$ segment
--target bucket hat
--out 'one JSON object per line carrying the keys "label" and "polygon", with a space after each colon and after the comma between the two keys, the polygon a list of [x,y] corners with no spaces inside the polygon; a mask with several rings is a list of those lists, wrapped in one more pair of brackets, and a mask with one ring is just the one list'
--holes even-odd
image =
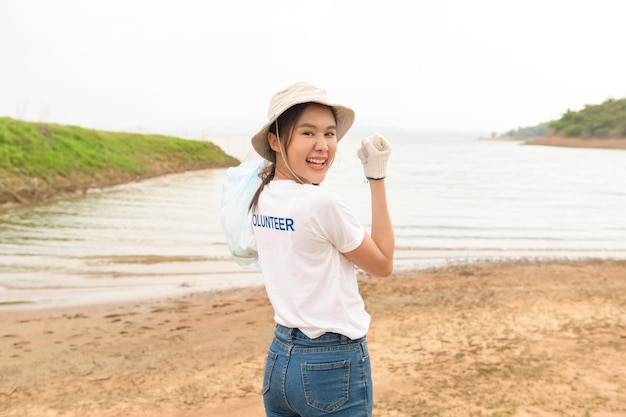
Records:
{"label": "bucket hat", "polygon": [[306,82],[298,82],[281,91],[277,92],[272,98],[269,105],[268,114],[268,121],[251,139],[252,146],[259,155],[268,161],[272,161],[274,152],[270,147],[268,141],[268,135],[270,126],[287,110],[295,105],[309,102],[316,103],[328,106],[333,110],[337,125],[337,142],[345,135],[352,125],[355,118],[355,114],[353,110],[347,107],[340,105],[331,103],[328,98],[326,91],[311,84]]}

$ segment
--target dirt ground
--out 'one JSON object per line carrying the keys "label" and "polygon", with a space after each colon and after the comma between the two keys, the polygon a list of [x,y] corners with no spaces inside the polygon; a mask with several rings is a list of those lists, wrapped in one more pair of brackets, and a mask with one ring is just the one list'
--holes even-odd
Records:
{"label": "dirt ground", "polygon": [[[385,279],[360,276],[360,286],[373,320],[368,337],[374,376],[375,416],[626,416],[626,261],[592,261],[496,262],[401,274]],[[196,294],[187,297],[122,304],[27,311],[0,305],[0,416],[75,417],[264,416],[260,388],[266,351],[273,332],[272,311],[262,287]]]}

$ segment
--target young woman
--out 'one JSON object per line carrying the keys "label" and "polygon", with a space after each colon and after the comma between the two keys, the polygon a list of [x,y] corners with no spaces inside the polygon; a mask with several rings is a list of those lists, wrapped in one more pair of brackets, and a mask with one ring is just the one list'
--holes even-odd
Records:
{"label": "young woman", "polygon": [[388,276],[393,270],[394,236],[386,199],[385,178],[390,146],[383,137],[376,135],[362,140],[362,146],[357,153],[362,162],[371,193],[372,224],[370,235],[364,230],[348,207],[335,195],[319,185],[324,179],[335,157],[338,143],[354,122],[354,112],[345,106],[330,104],[325,91],[306,83],[297,83],[275,94],[270,103],[267,123],[252,139],[252,144],[257,153],[270,162],[262,175],[262,182],[251,203],[253,229],[267,293],[275,312],[276,328],[267,359],[262,391],[267,416],[338,416],[363,417],[372,415],[373,397],[370,362],[366,339],[370,319],[358,290],[355,265],[371,275]]}

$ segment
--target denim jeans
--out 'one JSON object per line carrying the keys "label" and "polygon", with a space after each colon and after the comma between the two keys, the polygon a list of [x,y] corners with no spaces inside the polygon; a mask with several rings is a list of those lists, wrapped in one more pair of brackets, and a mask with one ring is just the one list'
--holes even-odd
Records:
{"label": "denim jeans", "polygon": [[350,417],[372,417],[373,395],[370,360],[365,337],[353,340],[335,333],[327,333],[315,339],[311,339],[299,330],[277,325],[269,350],[265,369],[262,392],[267,417],[312,417],[321,416]]}

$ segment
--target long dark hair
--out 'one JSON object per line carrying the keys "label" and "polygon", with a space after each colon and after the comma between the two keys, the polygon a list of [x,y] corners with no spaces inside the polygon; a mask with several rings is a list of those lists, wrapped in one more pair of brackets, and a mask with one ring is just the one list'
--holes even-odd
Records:
{"label": "long dark hair", "polygon": [[[279,116],[276,122],[271,124],[269,128],[269,132],[277,135],[280,141],[284,143],[283,149],[286,152],[290,144],[293,131],[298,120],[308,105],[313,103],[301,103],[293,106],[288,109]],[[255,193],[249,205],[249,211],[256,209],[260,195],[265,186],[274,178],[276,169],[276,152],[273,152],[272,159],[259,174],[262,181],[259,187]],[[278,133],[276,130],[278,125]]]}

